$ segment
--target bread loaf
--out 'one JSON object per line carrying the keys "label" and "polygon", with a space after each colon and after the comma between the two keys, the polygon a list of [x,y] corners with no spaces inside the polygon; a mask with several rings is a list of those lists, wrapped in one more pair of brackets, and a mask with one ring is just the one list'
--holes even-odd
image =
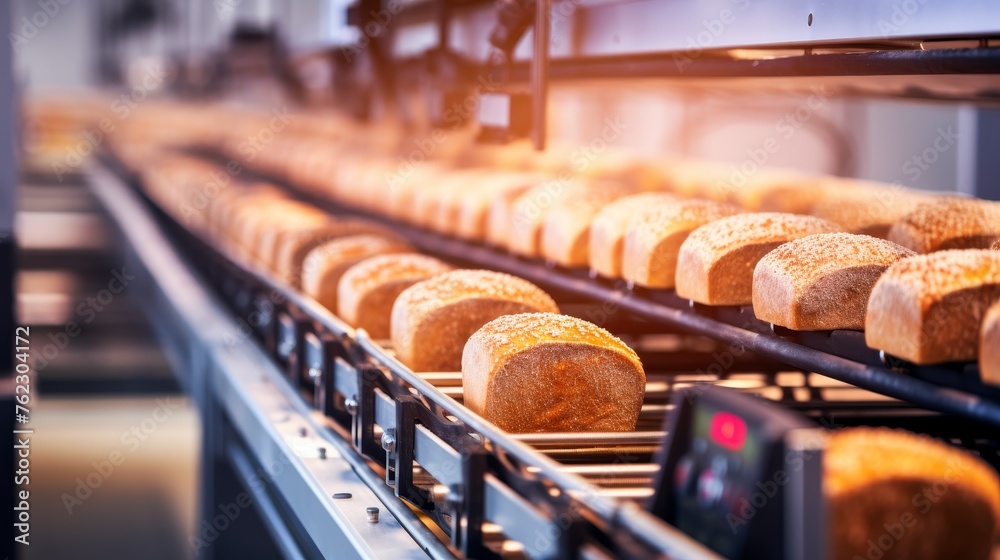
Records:
{"label": "bread loaf", "polygon": [[947,558],[990,560],[993,546],[1000,534],[1000,482],[995,471],[972,455],[927,437],[901,431],[882,428],[841,429],[829,438],[824,457],[824,486],[828,507],[830,560],[853,560],[859,558],[879,558],[883,560],[937,560]]}
{"label": "bread loaf", "polygon": [[1000,203],[975,199],[950,197],[919,205],[890,229],[888,239],[920,253],[928,253],[939,250],[988,248],[996,237],[1000,235]]}
{"label": "bread loaf", "polygon": [[412,252],[412,247],[397,240],[374,235],[355,235],[335,239],[316,246],[306,255],[302,265],[302,288],[304,292],[325,307],[335,313],[337,309],[337,289],[341,276],[352,266],[365,259],[378,255]]}
{"label": "bread loaf", "polygon": [[490,201],[487,215],[486,228],[486,241],[492,245],[499,247],[509,248],[514,216],[514,205],[529,191],[536,188],[540,185],[547,185],[554,189],[560,183],[554,178],[547,178],[543,181],[526,185],[522,188],[501,193]]}
{"label": "bread loaf", "polygon": [[628,226],[623,245],[622,276],[626,280],[647,288],[673,288],[675,281],[677,258],[682,243],[693,230],[714,220],[739,213],[739,209],[731,205],[699,200],[686,200],[664,205],[651,212],[640,215]]}
{"label": "bread loaf", "polygon": [[620,189],[592,189],[554,206],[544,218],[541,227],[541,254],[545,259],[566,267],[586,267],[589,263],[589,254],[590,226],[594,216],[610,203],[621,198],[625,191]]}
{"label": "bread loaf", "polygon": [[205,161],[191,157],[158,151],[154,151],[148,157],[145,168],[140,169],[140,182],[150,197],[166,212],[186,227],[200,231],[207,231],[210,224],[210,216],[211,206],[215,199],[226,194],[212,176],[218,169]]}
{"label": "bread loaf", "polygon": [[[667,177],[663,169],[663,165],[657,165],[653,162],[644,160],[626,152],[620,152],[607,151],[600,157],[593,160],[584,166],[576,165],[581,176],[588,182],[599,181],[608,181],[628,186],[640,191],[647,191],[663,189],[667,181]],[[568,157],[564,156],[562,161],[571,163],[575,162],[571,153]]]}
{"label": "bread loaf", "polygon": [[693,231],[681,245],[676,272],[676,289],[678,296],[709,305],[748,305],[752,302],[753,268],[764,255],[779,245],[807,235],[839,231],[838,225],[814,217],[779,213],[751,213],[725,217],[702,226]]}
{"label": "bread loaf", "polygon": [[605,330],[581,319],[552,313],[526,313],[501,317],[487,323],[473,334],[465,345],[462,357],[462,374],[465,405],[502,429],[514,433],[541,432],[619,431],[634,430],[645,392],[645,375],[639,359],[633,350]]}
{"label": "bread loaf", "polygon": [[233,210],[236,203],[242,198],[248,195],[248,189],[239,184],[231,184],[208,201],[206,210],[208,225],[208,232],[212,239],[219,243],[228,238],[227,219]]}
{"label": "bread loaf", "polygon": [[299,288],[302,284],[302,266],[307,254],[318,246],[336,239],[357,235],[373,235],[397,242],[402,245],[404,241],[392,231],[376,223],[361,219],[346,218],[328,222],[320,226],[300,231],[290,231],[281,235],[272,258],[273,268],[279,277],[293,287]]}
{"label": "bread loaf", "polygon": [[508,227],[507,248],[518,254],[529,257],[541,257],[541,247],[542,227],[547,216],[558,208],[591,197],[604,197],[607,201],[629,193],[629,188],[618,186],[592,185],[575,181],[568,182],[550,181],[529,188],[514,200],[511,206],[510,221]]}
{"label": "bread loaf", "polygon": [[393,306],[391,316],[391,339],[398,359],[415,371],[458,371],[461,367],[462,350],[468,338],[485,323],[503,315],[542,311],[559,312],[555,302],[540,288],[524,280],[506,274],[481,270],[456,270],[413,284],[398,296]]}
{"label": "bread loaf", "polygon": [[678,198],[672,194],[656,192],[629,195],[613,201],[597,212],[591,222],[588,234],[588,262],[591,269],[600,275],[611,278],[621,277],[621,267],[624,238],[629,226],[643,214],[650,212],[661,206],[678,202]]}
{"label": "bread loaf", "polygon": [[887,268],[901,259],[915,255],[912,251],[890,242],[869,236],[843,233],[826,233],[804,237],[782,245],[765,255],[757,264],[753,273],[752,300],[755,315],[761,320],[796,330],[824,330],[845,329],[860,330],[865,328],[865,318],[872,287]]}
{"label": "bread loaf", "polygon": [[828,196],[815,204],[811,210],[811,215],[839,224],[847,232],[886,238],[892,226],[902,219],[919,205],[934,200],[933,196],[894,185],[854,180],[831,180],[828,185]]}
{"label": "bread loaf", "polygon": [[209,232],[213,239],[220,243],[229,242],[235,230],[235,217],[243,205],[250,206],[254,198],[258,198],[262,200],[279,194],[278,190],[268,185],[259,184],[253,185],[233,181],[208,202],[207,212],[209,224]]}
{"label": "bread loaf", "polygon": [[435,181],[414,189],[410,196],[410,202],[406,218],[408,222],[430,229],[437,229],[440,207],[449,205],[449,201],[466,193],[478,191],[488,176],[485,170],[477,169],[457,170],[444,174]]}
{"label": "bread loaf", "polygon": [[336,220],[331,216],[313,209],[304,210],[297,206],[292,206],[285,210],[280,219],[268,222],[256,235],[257,243],[256,247],[258,257],[261,263],[269,269],[275,269],[277,254],[281,245],[287,237],[326,227]]}
{"label": "bread loaf", "polygon": [[228,247],[236,254],[241,256],[253,253],[250,247],[246,244],[257,224],[261,219],[261,209],[268,207],[275,202],[283,198],[283,194],[275,189],[264,186],[253,186],[248,189],[245,196],[233,201],[229,209],[223,213],[220,227],[221,231],[222,243]]}
{"label": "bread loaf", "polygon": [[980,375],[984,383],[1000,386],[1000,299],[987,310],[980,330],[979,363]]}
{"label": "bread loaf", "polygon": [[463,161],[470,165],[490,166],[504,170],[526,170],[534,168],[532,164],[538,160],[536,153],[530,142],[518,140],[503,145],[477,144],[464,155]]}
{"label": "bread loaf", "polygon": [[284,159],[286,163],[285,174],[288,180],[308,190],[318,191],[327,187],[325,180],[331,176],[330,172],[334,169],[337,158],[331,157],[335,146],[330,143],[313,141],[309,143],[296,139],[285,145],[289,151]]}
{"label": "bread loaf", "polygon": [[362,163],[353,175],[353,179],[339,178],[337,182],[332,185],[333,189],[327,188],[327,197],[331,191],[334,196],[345,204],[378,213],[385,213],[387,201],[391,203],[397,190],[401,189],[399,183],[423,185],[429,184],[421,178],[436,167],[432,166],[428,169],[414,170],[403,178],[396,178],[404,176],[398,171],[393,172],[386,169],[394,169],[400,165],[397,161],[386,161],[381,159],[375,162]]}
{"label": "bread loaf", "polygon": [[352,326],[365,329],[373,339],[388,339],[390,335],[390,320],[393,303],[402,291],[417,282],[451,270],[450,266],[434,258],[418,254],[392,254],[376,256],[363,260],[347,269],[338,282],[337,315]]}
{"label": "bread loaf", "polygon": [[[504,205],[509,210],[509,204],[529,187],[545,181],[549,178],[539,174],[506,172],[494,174],[480,189],[463,192],[456,202],[457,208],[457,218],[445,215],[440,210],[438,215],[439,228],[468,241],[481,241],[487,238],[488,218],[492,204],[496,201],[498,214],[504,214]],[[506,223],[506,218],[497,217],[496,229],[505,229],[500,223]],[[490,236],[490,239],[496,244],[500,244],[496,240],[507,234]]]}
{"label": "bread loaf", "polygon": [[750,211],[766,211],[801,214],[808,214],[816,204],[825,198],[828,193],[825,177],[813,176],[790,170],[780,169],[762,169],[747,177],[738,177],[730,183],[730,201]]}
{"label": "bread loaf", "polygon": [[666,189],[684,198],[702,198],[719,202],[725,202],[730,200],[736,187],[732,183],[733,171],[727,166],[707,162],[686,160],[667,161],[663,166],[666,179]]}
{"label": "bread loaf", "polygon": [[[426,162],[415,166],[407,164],[406,165],[388,164],[393,166],[383,173],[386,182],[388,186],[388,198],[381,207],[380,211],[391,217],[401,220],[410,220],[414,194],[429,185],[435,184],[447,170],[439,163]],[[350,185],[350,183],[341,183],[345,185]]]}
{"label": "bread loaf", "polygon": [[866,342],[869,346],[918,364],[977,359],[979,335],[978,328],[988,307],[1000,297],[1000,253],[989,250],[948,250],[904,259],[890,267],[879,280],[872,291],[865,322]]}

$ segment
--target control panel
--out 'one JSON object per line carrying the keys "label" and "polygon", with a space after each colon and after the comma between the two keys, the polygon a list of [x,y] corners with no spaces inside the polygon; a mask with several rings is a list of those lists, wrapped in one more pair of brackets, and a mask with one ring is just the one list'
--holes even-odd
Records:
{"label": "control panel", "polygon": [[652,512],[725,557],[735,559],[765,558],[790,560],[823,553],[822,540],[822,462],[823,432],[809,420],[753,396],[714,386],[696,386],[681,390],[674,396],[672,413],[666,419],[667,441],[657,460],[662,467],[650,506]]}

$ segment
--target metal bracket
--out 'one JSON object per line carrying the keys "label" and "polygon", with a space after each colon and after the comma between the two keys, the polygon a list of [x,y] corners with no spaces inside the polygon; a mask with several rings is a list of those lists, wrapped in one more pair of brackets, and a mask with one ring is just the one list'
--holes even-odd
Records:
{"label": "metal bracket", "polygon": [[558,533],[556,549],[559,555],[554,558],[561,560],[576,560],[587,531],[587,522],[582,518],[569,495],[561,491],[553,493],[554,486],[512,464],[500,455],[494,458],[495,465],[491,472],[500,477],[501,481],[557,522]]}
{"label": "metal bracket", "polygon": [[[364,455],[379,462],[385,462],[385,453],[380,444],[375,438],[375,389],[380,387],[380,380],[384,379],[383,373],[375,366],[368,364],[360,364],[353,368],[356,376],[357,393],[353,396],[354,406],[349,408],[354,408],[351,434],[353,445]],[[346,373],[348,369],[342,368],[339,373]],[[345,395],[348,400],[352,397]]]}
{"label": "metal bracket", "polygon": [[436,436],[441,438],[461,454],[461,486],[449,487],[444,513],[450,516],[451,544],[467,558],[489,558],[498,556],[485,547],[483,537],[485,479],[487,471],[488,454],[481,443],[470,435],[468,430],[463,424],[447,421],[432,412],[421,400],[411,396],[396,397],[396,426],[394,434],[393,459],[392,467],[395,472],[395,494],[426,510],[434,507],[433,491],[415,485],[413,478],[416,432],[418,425],[426,427]]}
{"label": "metal bracket", "polygon": [[271,347],[279,363],[283,367],[285,376],[297,390],[303,386],[303,372],[300,366],[305,362],[304,355],[304,342],[303,338],[310,321],[292,309],[275,312],[276,318],[273,322],[273,328],[266,331],[273,333],[274,341]]}
{"label": "metal bracket", "polygon": [[821,559],[827,554],[826,537],[827,528],[826,503],[823,491],[823,459],[827,438],[825,429],[808,429],[794,430],[785,435],[785,445],[787,450],[786,461],[796,460],[795,464],[803,464],[801,469],[791,469],[788,485],[784,493],[785,505],[785,528],[786,542],[785,557],[790,560]]}
{"label": "metal bracket", "polygon": [[396,399],[396,412],[397,424],[395,432],[395,450],[393,455],[395,459],[393,467],[395,472],[395,492],[397,496],[405,499],[422,508],[430,506],[433,502],[431,492],[416,486],[413,481],[414,445],[416,425],[421,421],[425,409],[416,398],[403,396]]}
{"label": "metal bracket", "polygon": [[303,371],[312,390],[312,403],[314,408],[331,417],[342,425],[346,425],[350,417],[342,411],[335,408],[335,379],[336,371],[335,364],[338,357],[342,359],[346,357],[346,352],[341,341],[327,334],[317,333],[308,331],[303,334]]}

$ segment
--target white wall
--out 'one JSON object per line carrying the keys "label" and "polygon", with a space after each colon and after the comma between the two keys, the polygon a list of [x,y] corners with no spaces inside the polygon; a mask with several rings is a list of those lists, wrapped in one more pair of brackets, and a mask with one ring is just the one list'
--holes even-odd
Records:
{"label": "white wall", "polygon": [[[554,144],[581,145],[601,134],[606,118],[622,120],[628,126],[615,145],[649,154],[669,153],[717,160],[739,165],[754,157],[769,138],[777,142],[778,150],[767,155],[766,165],[792,167],[815,172],[837,173],[894,182],[925,189],[956,190],[960,182],[960,162],[976,149],[974,135],[958,104],[883,100],[829,98],[819,102],[808,93],[780,95],[757,94],[752,91],[670,88],[662,84],[606,82],[582,88],[553,88],[551,133]],[[173,0],[173,30],[158,30],[133,37],[123,49],[129,59],[168,52],[206,52],[221,46],[235,20],[277,21],[292,49],[310,48],[328,42],[338,22],[333,21],[345,0],[225,0],[221,3],[205,0]],[[49,17],[35,0],[14,0],[15,32],[25,37],[16,54],[17,76],[26,91],[77,88],[95,83],[97,58],[96,11],[102,0],[51,0],[61,8]],[[455,41],[482,41],[482,37],[469,37],[459,25],[455,30]],[[233,9],[219,11],[227,2]],[[788,124],[796,125],[790,135]]]}
{"label": "white wall", "polygon": [[[652,84],[612,82],[583,88],[554,87],[550,107],[550,138],[553,143],[571,147],[585,145],[602,133],[608,118],[624,125],[624,132],[614,140],[613,146],[650,155],[673,154],[748,166],[787,167],[813,172],[839,174],[899,183],[914,188],[957,191],[960,153],[975,149],[975,141],[960,118],[960,104],[919,102],[903,100],[869,100],[823,96],[808,92],[775,94],[736,90],[718,91]],[[766,145],[771,151],[761,152]]]}
{"label": "white wall", "polygon": [[13,26],[11,32],[15,34],[15,75],[20,86],[29,91],[76,88],[92,85],[95,81],[97,66],[97,43],[94,5],[98,3],[94,0],[62,0],[66,5],[50,2],[59,8],[51,17],[39,4],[37,0],[12,0]]}
{"label": "white wall", "polygon": [[858,174],[862,177],[897,183],[916,188],[935,190],[958,190],[958,159],[962,150],[974,150],[973,139],[967,135],[959,121],[960,106],[955,104],[909,101],[872,100],[858,103],[864,115],[857,138],[862,149],[858,150]]}

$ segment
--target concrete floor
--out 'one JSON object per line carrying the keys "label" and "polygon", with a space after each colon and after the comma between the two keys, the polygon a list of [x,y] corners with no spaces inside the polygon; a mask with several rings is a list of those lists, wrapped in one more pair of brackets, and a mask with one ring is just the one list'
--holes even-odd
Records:
{"label": "concrete floor", "polygon": [[190,539],[196,520],[200,434],[197,414],[184,397],[129,397],[113,398],[38,398],[31,417],[35,432],[32,441],[31,505],[32,511],[31,545],[23,550],[25,560],[41,560],[95,558],[159,560],[193,558]]}

